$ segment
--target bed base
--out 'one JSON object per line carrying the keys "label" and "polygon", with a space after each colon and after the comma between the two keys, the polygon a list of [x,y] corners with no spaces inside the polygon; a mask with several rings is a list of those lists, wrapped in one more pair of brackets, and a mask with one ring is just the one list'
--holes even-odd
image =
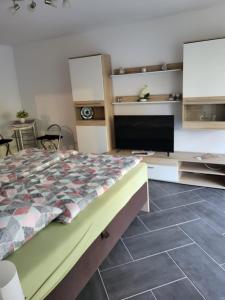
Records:
{"label": "bed base", "polygon": [[148,185],[146,182],[132,197],[125,207],[121,210],[101,234],[92,244],[83,255],[76,264],[66,276],[47,297],[46,300],[74,300],[79,294],[85,286],[101,264],[108,255],[112,249],[129,226],[130,224],[144,205],[148,199]]}

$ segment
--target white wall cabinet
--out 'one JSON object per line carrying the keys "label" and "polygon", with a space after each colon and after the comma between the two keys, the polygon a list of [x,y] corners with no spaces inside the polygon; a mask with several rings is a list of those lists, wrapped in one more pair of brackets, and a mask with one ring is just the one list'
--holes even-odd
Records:
{"label": "white wall cabinet", "polygon": [[108,150],[107,135],[107,130],[106,126],[77,126],[76,129],[77,130],[78,148],[80,152],[89,153],[89,152],[98,154],[109,151]]}
{"label": "white wall cabinet", "polygon": [[183,81],[183,94],[184,98],[199,97],[210,97],[225,96],[225,39],[219,39],[215,40],[212,40],[192,43],[184,44],[184,58]]}
{"label": "white wall cabinet", "polygon": [[101,54],[96,56],[92,56],[79,58],[70,59],[69,62],[71,81],[72,87],[73,101],[100,101],[104,100],[104,90],[103,79],[102,58]]}

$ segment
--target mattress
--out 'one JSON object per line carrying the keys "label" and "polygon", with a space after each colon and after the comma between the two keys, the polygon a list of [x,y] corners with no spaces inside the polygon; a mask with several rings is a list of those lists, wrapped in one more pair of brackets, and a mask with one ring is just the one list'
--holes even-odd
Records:
{"label": "mattress", "polygon": [[87,208],[78,215],[71,224],[65,225],[56,223],[52,223],[38,234],[34,238],[13,254],[7,258],[16,265],[21,283],[23,288],[26,299],[38,300],[43,299],[53,290],[72,268],[93,242],[113,219],[122,208],[128,203],[130,199],[136,192],[147,180],[147,166],[141,163],[130,171],[120,180],[101,196],[96,198]]}

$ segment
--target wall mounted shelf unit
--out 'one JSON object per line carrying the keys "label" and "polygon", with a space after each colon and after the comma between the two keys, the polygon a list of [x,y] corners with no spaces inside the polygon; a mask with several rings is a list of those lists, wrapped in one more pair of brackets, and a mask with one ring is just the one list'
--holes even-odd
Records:
{"label": "wall mounted shelf unit", "polygon": [[[111,63],[109,55],[97,55],[69,59],[70,72],[73,98],[76,120],[76,131],[77,135],[78,149],[81,152],[96,153],[102,153],[110,150],[112,146],[113,111],[112,100],[111,72]],[[81,115],[81,109],[84,107],[91,107],[94,113],[92,119],[88,120],[84,120]]]}
{"label": "wall mounted shelf unit", "polygon": [[165,100],[167,101],[155,101],[139,102],[114,102],[111,104],[116,105],[144,105],[159,104],[174,104],[181,103],[181,101],[171,101]]}
{"label": "wall mounted shelf unit", "polygon": [[184,47],[184,59],[183,82],[183,128],[200,129],[225,129],[225,87],[224,83],[225,71],[224,53],[225,49],[225,39],[219,39],[215,40],[211,40],[185,44]]}
{"label": "wall mounted shelf unit", "polygon": [[[169,94],[160,94],[158,95],[151,95],[149,100],[145,102],[143,102],[137,101],[139,97],[138,95],[132,96],[115,96],[113,99],[113,104],[150,104],[155,103],[153,104],[170,103],[177,103],[182,101],[180,100],[174,101],[170,101],[169,98]],[[119,101],[116,99],[121,99],[121,102],[117,102]]]}
{"label": "wall mounted shelf unit", "polygon": [[[124,74],[120,74],[120,69],[115,69],[113,72],[112,76],[123,76],[135,74],[141,74],[156,73],[160,73],[175,72],[182,71],[183,67],[183,63],[179,62],[180,63],[174,63],[166,64],[167,68],[166,70],[162,70],[162,65],[152,65],[148,66],[136,67],[124,68]],[[146,72],[141,71],[144,67],[146,70]]]}

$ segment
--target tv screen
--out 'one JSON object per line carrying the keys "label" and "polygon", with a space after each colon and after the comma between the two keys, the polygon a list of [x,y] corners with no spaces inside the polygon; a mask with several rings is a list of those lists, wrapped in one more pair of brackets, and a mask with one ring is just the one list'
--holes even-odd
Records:
{"label": "tv screen", "polygon": [[142,150],[149,151],[168,152],[174,152],[174,115],[152,116],[114,116],[115,130],[115,143],[117,149]]}

